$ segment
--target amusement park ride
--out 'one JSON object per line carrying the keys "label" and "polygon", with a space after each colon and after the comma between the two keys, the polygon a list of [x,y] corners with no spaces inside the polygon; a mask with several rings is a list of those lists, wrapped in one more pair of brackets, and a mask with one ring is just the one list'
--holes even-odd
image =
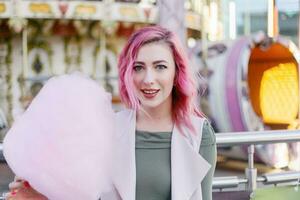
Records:
{"label": "amusement park ride", "polygon": [[[116,0],[88,1],[62,1],[0,0],[0,130],[3,136],[13,120],[19,116],[49,77],[75,71],[80,71],[95,79],[113,94],[113,102],[116,109],[120,108],[117,79],[117,57],[121,48],[130,34],[140,27],[157,23],[158,17],[158,6],[155,0],[143,0],[121,1]],[[236,40],[210,43],[207,48],[205,59],[203,59],[204,51],[198,43],[190,52],[190,57],[193,62],[193,67],[206,79],[200,83],[206,88],[200,100],[202,109],[212,122],[217,133],[232,132],[276,130],[294,130],[299,129],[299,70],[300,54],[298,48],[288,39],[280,36],[271,38],[262,33],[242,37]],[[300,144],[283,144],[258,145],[256,159],[276,168],[288,167],[300,170]],[[186,13],[185,20],[188,36],[199,39],[201,34],[201,15],[194,8],[189,8]],[[224,150],[224,155],[233,155],[232,151],[238,151],[237,157],[246,158],[247,154],[243,147],[237,150],[233,148],[228,152]]]}
{"label": "amusement park ride", "polygon": [[[205,104],[205,112],[212,121],[217,132],[263,131],[264,130],[292,130],[299,129],[299,64],[300,55],[296,45],[286,38],[280,36],[272,38],[268,37],[262,32],[249,36],[245,36],[233,41],[217,42],[208,47],[208,56],[204,64],[202,61],[202,69],[207,75],[207,90],[202,99]],[[297,144],[277,144],[271,145],[257,146],[257,158],[267,164],[279,168],[289,166],[290,168],[299,169],[299,160],[300,146]],[[201,49],[196,47],[193,51],[201,55]],[[246,154],[242,154],[238,148],[238,156],[246,157]],[[231,151],[224,154],[233,156],[234,151]],[[195,63],[201,63],[200,59]]]}

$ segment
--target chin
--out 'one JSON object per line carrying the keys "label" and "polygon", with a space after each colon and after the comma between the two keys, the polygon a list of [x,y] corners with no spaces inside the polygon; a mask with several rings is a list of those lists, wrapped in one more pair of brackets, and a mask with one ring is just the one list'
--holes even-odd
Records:
{"label": "chin", "polygon": [[145,101],[141,102],[142,107],[150,109],[154,109],[159,107],[165,102],[157,101]]}
{"label": "chin", "polygon": [[141,106],[145,108],[154,108],[160,105],[159,102],[155,101],[150,101],[144,100],[142,101],[141,102]]}
{"label": "chin", "polygon": [[150,109],[153,109],[159,106],[159,104],[153,103],[146,103],[142,104],[142,107]]}

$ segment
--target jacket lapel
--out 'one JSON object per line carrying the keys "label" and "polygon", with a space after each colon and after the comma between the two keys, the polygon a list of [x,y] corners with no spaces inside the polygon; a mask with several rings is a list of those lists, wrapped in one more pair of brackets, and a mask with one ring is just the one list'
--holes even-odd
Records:
{"label": "jacket lapel", "polygon": [[[201,191],[201,182],[210,168],[210,164],[205,160],[202,157],[199,153],[199,147],[201,142],[202,130],[203,119],[194,116],[193,120],[193,124],[196,128],[198,135],[192,135],[185,127],[183,130],[184,134],[180,133],[178,127],[174,126],[171,144],[171,156],[172,200],[190,200],[192,197],[198,200],[202,200]],[[135,155],[135,138],[136,116],[136,112],[132,110],[126,110],[116,114],[117,143],[115,150],[116,154],[115,161],[113,179],[118,192],[122,200],[135,200],[136,178]],[[200,188],[200,192],[198,196],[193,193]]]}
{"label": "jacket lapel", "polygon": [[116,139],[117,143],[115,148],[116,156],[115,160],[116,164],[113,166],[116,168],[113,172],[113,177],[114,183],[120,196],[122,200],[135,200],[136,177],[135,156],[135,137],[136,117],[136,113],[132,110],[126,110],[116,114],[116,121],[117,137]]}
{"label": "jacket lapel", "polygon": [[199,194],[197,197],[193,196],[194,192],[201,187],[201,182],[210,168],[210,164],[199,154],[199,148],[201,141],[202,134],[202,129],[203,119],[194,116],[193,120],[193,124],[196,128],[197,136],[187,132],[188,130],[184,128],[183,129],[184,134],[180,133],[179,129],[175,126],[173,131],[171,145],[171,160],[172,188],[172,200],[190,200],[192,197],[198,200],[201,200],[202,198],[201,192]]}

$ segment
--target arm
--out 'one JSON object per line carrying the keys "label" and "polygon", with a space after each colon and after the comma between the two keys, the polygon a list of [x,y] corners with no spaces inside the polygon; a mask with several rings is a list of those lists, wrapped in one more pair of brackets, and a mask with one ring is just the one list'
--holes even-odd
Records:
{"label": "arm", "polygon": [[202,133],[202,137],[199,154],[212,165],[210,169],[201,183],[202,193],[203,200],[212,200],[212,182],[215,169],[216,165],[217,150],[216,146],[216,142],[215,133],[208,121],[205,121],[203,127]]}

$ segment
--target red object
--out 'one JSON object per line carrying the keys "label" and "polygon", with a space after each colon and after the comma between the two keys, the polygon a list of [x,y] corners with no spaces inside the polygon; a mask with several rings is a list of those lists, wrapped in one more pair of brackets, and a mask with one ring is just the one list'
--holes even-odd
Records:
{"label": "red object", "polygon": [[24,184],[25,189],[26,188],[30,188],[31,187],[28,181],[25,181]]}
{"label": "red object", "polygon": [[122,23],[120,23],[120,24],[117,31],[117,35],[119,36],[128,38],[134,31],[134,26],[133,24],[126,26]]}
{"label": "red object", "polygon": [[56,21],[53,26],[53,34],[65,37],[73,36],[77,34],[76,28],[75,27],[72,23],[71,21],[66,23],[61,23],[58,21]]}
{"label": "red object", "polygon": [[6,22],[2,22],[1,24],[0,22],[0,37],[4,38],[8,38],[10,34],[10,31],[8,26]]}

